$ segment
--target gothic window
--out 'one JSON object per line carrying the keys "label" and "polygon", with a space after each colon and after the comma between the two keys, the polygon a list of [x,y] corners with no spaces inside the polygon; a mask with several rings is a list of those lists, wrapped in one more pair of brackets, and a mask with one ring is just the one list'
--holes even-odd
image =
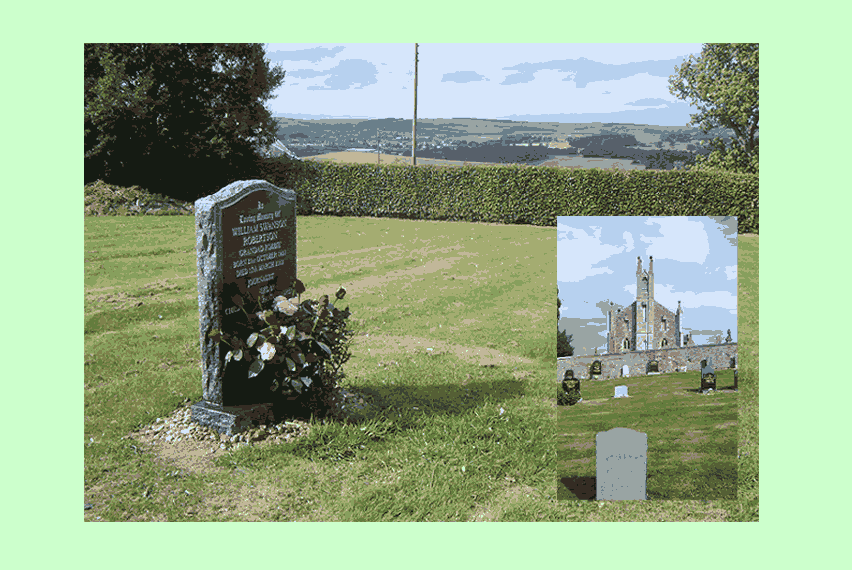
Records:
{"label": "gothic window", "polygon": [[667,320],[663,317],[662,319],[663,331],[667,331]]}
{"label": "gothic window", "polygon": [[661,349],[662,348],[666,346],[667,346],[667,339],[663,338],[660,344]]}
{"label": "gothic window", "polygon": [[627,349],[629,349],[629,343],[628,339],[624,339],[622,344],[622,348]]}

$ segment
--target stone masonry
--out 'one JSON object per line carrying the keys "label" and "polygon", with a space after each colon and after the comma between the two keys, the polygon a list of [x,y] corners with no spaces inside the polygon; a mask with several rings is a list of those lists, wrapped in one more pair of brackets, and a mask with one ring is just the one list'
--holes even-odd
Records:
{"label": "stone masonry", "polygon": [[737,342],[718,345],[701,345],[676,348],[609,354],[576,356],[557,358],[557,378],[560,382],[567,370],[573,370],[575,379],[589,379],[589,369],[594,360],[600,360],[602,365],[602,376],[598,379],[603,380],[621,377],[622,367],[627,364],[630,376],[642,376],[647,374],[649,363],[653,360],[659,361],[659,373],[671,373],[681,371],[700,371],[701,360],[711,359],[716,370],[738,367]]}

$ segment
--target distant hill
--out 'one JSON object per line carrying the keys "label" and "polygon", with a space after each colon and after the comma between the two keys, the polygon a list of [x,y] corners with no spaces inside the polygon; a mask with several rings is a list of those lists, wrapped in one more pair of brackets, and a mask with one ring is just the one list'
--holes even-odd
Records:
{"label": "distant hill", "polygon": [[[459,118],[455,119],[418,119],[416,137],[418,157],[461,161],[494,162],[518,162],[539,163],[559,157],[581,156],[623,161],[652,168],[670,168],[678,162],[686,162],[696,153],[702,152],[702,142],[718,137],[729,143],[735,135],[732,129],[716,128],[705,134],[698,127],[677,127],[623,123],[560,123]],[[398,118],[376,119],[336,119],[306,120],[277,117],[277,136],[293,153],[301,157],[353,149],[376,149],[379,145],[383,154],[411,155],[412,120]]]}

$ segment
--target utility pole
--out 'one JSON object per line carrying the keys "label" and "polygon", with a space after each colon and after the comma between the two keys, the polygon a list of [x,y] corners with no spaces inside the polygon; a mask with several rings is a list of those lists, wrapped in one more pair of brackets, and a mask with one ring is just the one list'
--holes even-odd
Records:
{"label": "utility pole", "polygon": [[418,44],[415,42],[415,67],[414,90],[414,113],[413,120],[412,143],[412,165],[416,167],[416,128],[417,106],[417,78],[418,56]]}

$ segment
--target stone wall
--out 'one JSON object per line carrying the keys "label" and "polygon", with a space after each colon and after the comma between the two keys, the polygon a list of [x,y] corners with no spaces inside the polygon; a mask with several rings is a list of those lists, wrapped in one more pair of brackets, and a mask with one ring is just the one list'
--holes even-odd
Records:
{"label": "stone wall", "polygon": [[600,360],[602,365],[602,374],[600,379],[609,379],[621,377],[623,365],[628,365],[628,376],[641,376],[647,374],[649,361],[657,360],[659,364],[658,369],[660,373],[690,371],[698,371],[702,360],[709,359],[716,371],[738,366],[737,342],[728,344],[700,345],[686,347],[610,354],[565,357],[557,358],[557,382],[561,382],[566,371],[572,369],[576,378],[589,380],[589,369],[593,361]]}

